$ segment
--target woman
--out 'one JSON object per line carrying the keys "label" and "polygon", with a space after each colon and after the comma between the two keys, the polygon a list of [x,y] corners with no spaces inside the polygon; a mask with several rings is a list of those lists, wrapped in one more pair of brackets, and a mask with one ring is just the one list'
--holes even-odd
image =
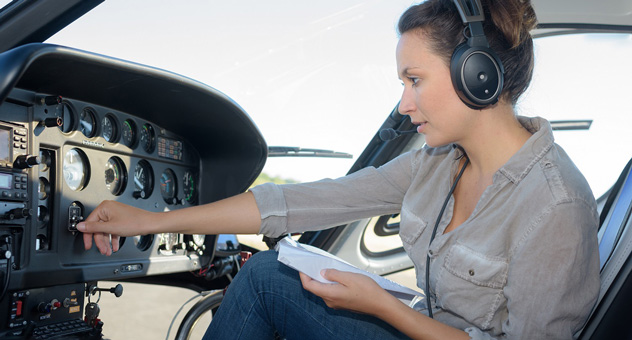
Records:
{"label": "woman", "polygon": [[599,290],[599,271],[596,239],[598,220],[594,198],[586,182],[562,149],[554,143],[550,125],[545,119],[516,117],[513,106],[528,86],[533,69],[533,47],[529,32],[535,25],[535,15],[528,0],[483,0],[485,11],[484,33],[505,68],[504,88],[497,103],[479,108],[460,98],[451,80],[450,63],[453,51],[472,33],[467,31],[452,0],[430,0],[407,9],[399,21],[400,40],[396,51],[398,72],[405,86],[398,111],[408,116],[427,140],[423,149],[404,154],[378,169],[368,168],[339,179],[284,186],[265,184],[238,196],[203,206],[163,213],[150,213],[114,202],[104,202],[77,228],[83,232],[86,249],[91,248],[93,236],[99,251],[109,256],[119,236],[173,232],[192,234],[255,233],[277,236],[285,233],[320,229],[365,217],[401,212],[401,236],[405,249],[415,264],[419,286],[429,293],[429,301],[413,308],[406,306],[365,276],[332,270],[323,271],[323,277],[338,284],[321,284],[278,263],[273,252],[263,252],[252,258],[234,280],[206,335],[208,339],[248,339],[271,338],[276,331],[285,338],[396,339],[487,339],[491,338],[570,339],[586,320]]}

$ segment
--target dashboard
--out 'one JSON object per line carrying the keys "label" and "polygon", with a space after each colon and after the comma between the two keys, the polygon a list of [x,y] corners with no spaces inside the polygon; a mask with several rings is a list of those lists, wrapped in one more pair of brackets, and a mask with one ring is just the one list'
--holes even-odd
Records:
{"label": "dashboard", "polygon": [[149,235],[120,239],[120,251],[109,257],[102,256],[96,249],[84,250],[82,235],[76,231],[76,224],[85,218],[102,200],[115,200],[151,211],[158,212],[184,208],[215,201],[245,191],[260,172],[267,158],[267,146],[260,132],[244,110],[221,92],[186,77],[146,66],[87,52],[50,44],[28,44],[0,54],[0,153],[0,295],[0,335],[25,335],[28,327],[42,327],[61,322],[75,321],[82,318],[87,283],[103,280],[121,280],[193,272],[201,269],[223,253],[217,249],[217,236],[171,234]]}

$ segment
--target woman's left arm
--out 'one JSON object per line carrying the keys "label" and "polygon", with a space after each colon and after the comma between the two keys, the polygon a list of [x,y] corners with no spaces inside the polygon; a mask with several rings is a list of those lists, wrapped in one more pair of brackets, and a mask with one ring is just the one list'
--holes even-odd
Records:
{"label": "woman's left arm", "polygon": [[598,296],[600,284],[597,235],[598,217],[591,204],[575,199],[557,205],[540,216],[534,216],[520,244],[515,249],[510,263],[507,283],[503,290],[507,300],[508,316],[502,327],[508,338],[531,339],[541,338],[554,339],[571,339],[574,333],[580,329],[585,322]]}
{"label": "woman's left arm", "polygon": [[338,283],[328,284],[316,281],[304,274],[300,273],[301,280],[305,289],[321,297],[329,307],[336,309],[343,309],[374,316],[383,320],[413,339],[470,339],[469,335],[463,331],[446,325],[430,318],[409,307],[382,288],[373,280],[365,275],[340,271],[333,269],[326,269],[322,274],[325,279]]}

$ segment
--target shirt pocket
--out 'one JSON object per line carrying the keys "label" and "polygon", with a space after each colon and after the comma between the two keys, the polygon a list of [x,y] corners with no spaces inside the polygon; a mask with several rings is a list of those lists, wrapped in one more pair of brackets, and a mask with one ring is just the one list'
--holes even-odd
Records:
{"label": "shirt pocket", "polygon": [[472,324],[483,330],[488,329],[492,326],[492,321],[501,307],[506,306],[506,300],[503,294],[503,289],[507,282],[508,262],[506,258],[485,255],[456,242],[448,251],[437,284],[437,303],[444,309],[459,315]]}
{"label": "shirt pocket", "polygon": [[400,228],[399,234],[402,241],[405,249],[408,250],[416,243],[426,228],[428,223],[423,219],[415,214],[415,213],[404,207],[401,209]]}

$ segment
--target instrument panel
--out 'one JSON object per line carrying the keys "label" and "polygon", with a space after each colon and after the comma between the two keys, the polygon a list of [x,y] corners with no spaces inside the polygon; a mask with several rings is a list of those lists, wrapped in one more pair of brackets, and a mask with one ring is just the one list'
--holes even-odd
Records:
{"label": "instrument panel", "polygon": [[[19,192],[13,195],[29,203],[23,205],[29,212],[37,223],[34,248],[36,254],[56,252],[61,265],[107,262],[112,260],[99,255],[94,249],[85,253],[80,245],[81,239],[76,231],[76,224],[83,219],[103,200],[115,200],[151,211],[161,212],[196,205],[199,183],[200,156],[196,149],[182,137],[154,123],[131,114],[89,103],[56,95],[58,102],[50,105],[32,103],[27,107],[18,103],[29,98],[39,98],[41,102],[52,101],[49,96],[16,89],[10,98],[13,102],[4,103],[2,118],[15,116],[4,124],[7,132],[13,126],[13,142],[0,145],[2,155],[11,153],[9,149],[18,150],[16,157],[28,157],[34,164],[21,168],[19,177],[5,179],[5,187],[22,190],[28,189],[28,178],[33,176],[33,196],[24,198]],[[144,235],[129,241],[122,237],[117,256],[146,258],[152,255],[183,255],[196,250],[187,245],[183,234]],[[38,122],[33,129],[34,137],[28,139],[29,125],[18,122],[30,120]],[[15,167],[8,161],[3,169],[15,171]],[[58,124],[45,125],[53,117]],[[143,266],[134,266],[142,273]],[[31,148],[24,147],[30,140]],[[120,138],[115,138],[120,130]],[[28,118],[30,110],[33,116]]]}
{"label": "instrument panel", "polygon": [[[62,176],[67,187],[74,191],[102,191],[106,189],[113,196],[130,196],[136,199],[152,199],[155,185],[167,205],[184,205],[196,203],[197,187],[197,170],[199,166],[199,157],[193,147],[185,144],[184,139],[152,123],[134,118],[126,114],[69,100],[65,100],[54,109],[61,116],[66,118],[58,129],[68,145],[74,145],[63,153]],[[89,158],[86,150],[100,150],[111,156],[105,161]],[[66,121],[78,121],[77,125],[68,127]],[[50,155],[39,155],[45,159],[51,159]],[[42,149],[41,153],[48,152]]]}
{"label": "instrument panel", "polygon": [[0,54],[3,72],[0,76],[0,335],[25,334],[28,324],[42,326],[81,318],[86,285],[101,280],[158,282],[170,276],[178,284],[203,290],[213,287],[213,281],[195,274],[215,261],[218,235],[187,235],[172,233],[123,238],[119,240],[120,250],[110,256],[103,256],[95,248],[85,251],[81,234],[75,228],[102,200],[115,200],[150,211],[161,212],[208,203],[242,192],[252,183],[262,169],[267,157],[267,146],[261,134],[245,112],[229,98],[213,88],[167,71],[56,45],[28,44]]}

